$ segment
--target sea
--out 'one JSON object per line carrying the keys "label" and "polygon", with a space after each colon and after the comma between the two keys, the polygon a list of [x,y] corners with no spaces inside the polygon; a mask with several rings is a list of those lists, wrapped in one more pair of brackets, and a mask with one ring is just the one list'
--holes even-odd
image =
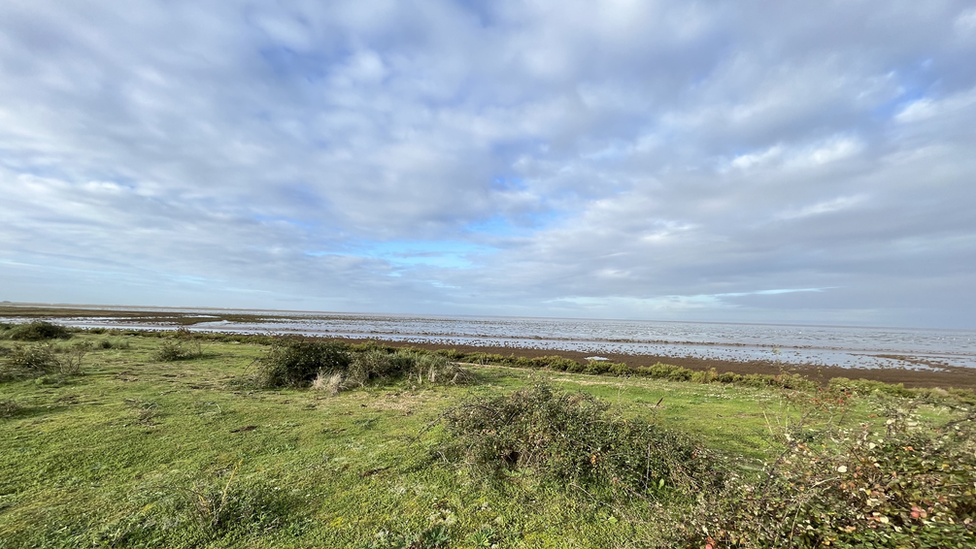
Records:
{"label": "sea", "polygon": [[[777,361],[782,363],[855,368],[879,368],[942,369],[948,367],[976,368],[976,331],[902,328],[625,320],[323,313],[238,310],[183,309],[180,314],[197,317],[200,322],[189,327],[193,331],[294,334],[437,344],[536,349],[584,352],[599,360],[606,354],[647,355],[665,357],[690,357],[728,361]],[[149,329],[176,329],[178,324],[156,323],[113,317],[109,311],[104,317],[78,317],[57,320],[68,326]],[[254,322],[220,320],[233,315],[254,315]],[[174,313],[174,309],[158,309],[168,314]]]}

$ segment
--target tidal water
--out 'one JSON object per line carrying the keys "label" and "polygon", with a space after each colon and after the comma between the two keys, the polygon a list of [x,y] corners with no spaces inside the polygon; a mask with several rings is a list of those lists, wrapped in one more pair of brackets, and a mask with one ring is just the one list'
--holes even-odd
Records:
{"label": "tidal water", "polygon": [[[212,322],[201,322],[190,327],[194,331],[250,333],[282,333],[464,345],[579,351],[595,355],[615,353],[741,361],[772,360],[793,364],[871,368],[881,367],[928,368],[948,366],[976,368],[976,331],[892,328],[780,325],[578,319],[353,314],[241,311],[183,310],[184,316],[195,316],[200,319],[215,318]],[[83,317],[61,320],[65,324],[82,327],[126,327],[150,329],[175,329],[177,325],[153,324],[113,317],[109,313],[99,318]],[[258,322],[233,322],[217,320],[219,314],[257,314]]]}

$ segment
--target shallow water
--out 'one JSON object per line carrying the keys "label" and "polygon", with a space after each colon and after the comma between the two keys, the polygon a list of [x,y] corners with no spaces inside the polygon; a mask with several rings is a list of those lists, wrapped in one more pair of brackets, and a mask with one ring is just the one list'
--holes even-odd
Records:
{"label": "shallow water", "polygon": [[[286,333],[465,345],[579,351],[595,355],[617,353],[699,358],[736,361],[771,360],[792,364],[872,368],[882,367],[929,368],[943,366],[976,368],[976,331],[951,330],[678,322],[489,317],[297,313],[246,311],[184,310],[184,315],[202,318],[223,313],[258,315],[260,322],[201,322],[188,328],[195,331],[251,333]],[[106,316],[65,319],[64,324],[83,327],[177,328],[175,324],[149,324],[144,321],[114,318],[107,312]]]}

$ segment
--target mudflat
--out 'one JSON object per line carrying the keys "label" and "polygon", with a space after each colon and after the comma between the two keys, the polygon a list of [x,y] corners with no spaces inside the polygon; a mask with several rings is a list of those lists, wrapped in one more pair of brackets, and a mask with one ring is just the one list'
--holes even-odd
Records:
{"label": "mudflat", "polygon": [[[769,361],[731,361],[708,358],[636,354],[610,354],[599,355],[613,362],[622,362],[632,366],[649,366],[659,362],[701,371],[714,369],[719,373],[732,372],[742,374],[769,374],[790,373],[825,382],[832,378],[843,377],[854,379],[864,379],[921,388],[944,387],[976,389],[976,370],[935,364],[925,364],[923,368],[916,370],[901,368],[848,368],[832,366],[785,364]],[[385,345],[421,348],[429,350],[446,349],[456,349],[462,352],[479,352],[529,358],[553,355],[558,355],[582,361],[593,354],[562,350],[462,345],[447,345],[432,343],[389,341],[372,338],[370,339]],[[357,343],[363,340],[342,339],[350,343]]]}
{"label": "mudflat", "polygon": [[[774,360],[726,360],[710,357],[651,354],[600,353],[600,356],[614,362],[622,362],[634,367],[649,366],[660,362],[699,371],[714,369],[719,373],[732,372],[743,374],[766,374],[793,373],[824,382],[836,377],[870,380],[913,387],[928,388],[935,387],[976,389],[976,369],[949,365],[906,356],[878,354],[877,358],[892,358],[904,363],[917,364],[917,369],[894,367],[861,368],[778,362]],[[0,304],[0,322],[5,318],[34,319],[107,318],[149,326],[170,327],[193,327],[198,324],[218,320],[243,323],[261,323],[266,316],[257,312],[233,311],[218,309],[202,309],[192,313],[184,309],[168,308],[139,309],[123,307],[74,306],[39,304]],[[435,350],[440,349],[456,349],[462,352],[477,352],[529,358],[556,355],[582,361],[594,353],[569,350],[446,343],[386,340],[380,335],[368,339],[387,345]],[[364,339],[336,338],[354,344]]]}

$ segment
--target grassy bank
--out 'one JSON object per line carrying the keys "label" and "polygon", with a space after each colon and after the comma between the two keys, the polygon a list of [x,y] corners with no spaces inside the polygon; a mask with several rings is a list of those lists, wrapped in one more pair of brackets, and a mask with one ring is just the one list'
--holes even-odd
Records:
{"label": "grassy bank", "polygon": [[[275,338],[133,333],[117,331],[75,332],[70,339],[11,340],[11,327],[0,345],[0,547],[670,547],[857,545],[868,541],[882,547],[972,547],[973,459],[942,460],[948,455],[971,455],[972,394],[838,380],[826,386],[791,378],[718,378],[661,366],[655,371],[628,371],[614,366],[441,353],[466,371],[463,384],[407,370],[386,377],[369,374],[395,364],[364,370],[345,365],[345,385],[336,391],[289,382],[286,388],[268,388],[259,375],[274,355]],[[656,469],[633,472],[627,448],[650,452],[651,446],[617,437],[624,432],[655,437]],[[361,357],[395,357],[395,349],[364,345],[347,349],[355,364],[366,364]],[[47,370],[24,361],[28,349],[46,349]],[[531,413],[520,417],[509,411],[501,423],[487,423],[515,402]],[[553,440],[566,433],[586,447]]]}

